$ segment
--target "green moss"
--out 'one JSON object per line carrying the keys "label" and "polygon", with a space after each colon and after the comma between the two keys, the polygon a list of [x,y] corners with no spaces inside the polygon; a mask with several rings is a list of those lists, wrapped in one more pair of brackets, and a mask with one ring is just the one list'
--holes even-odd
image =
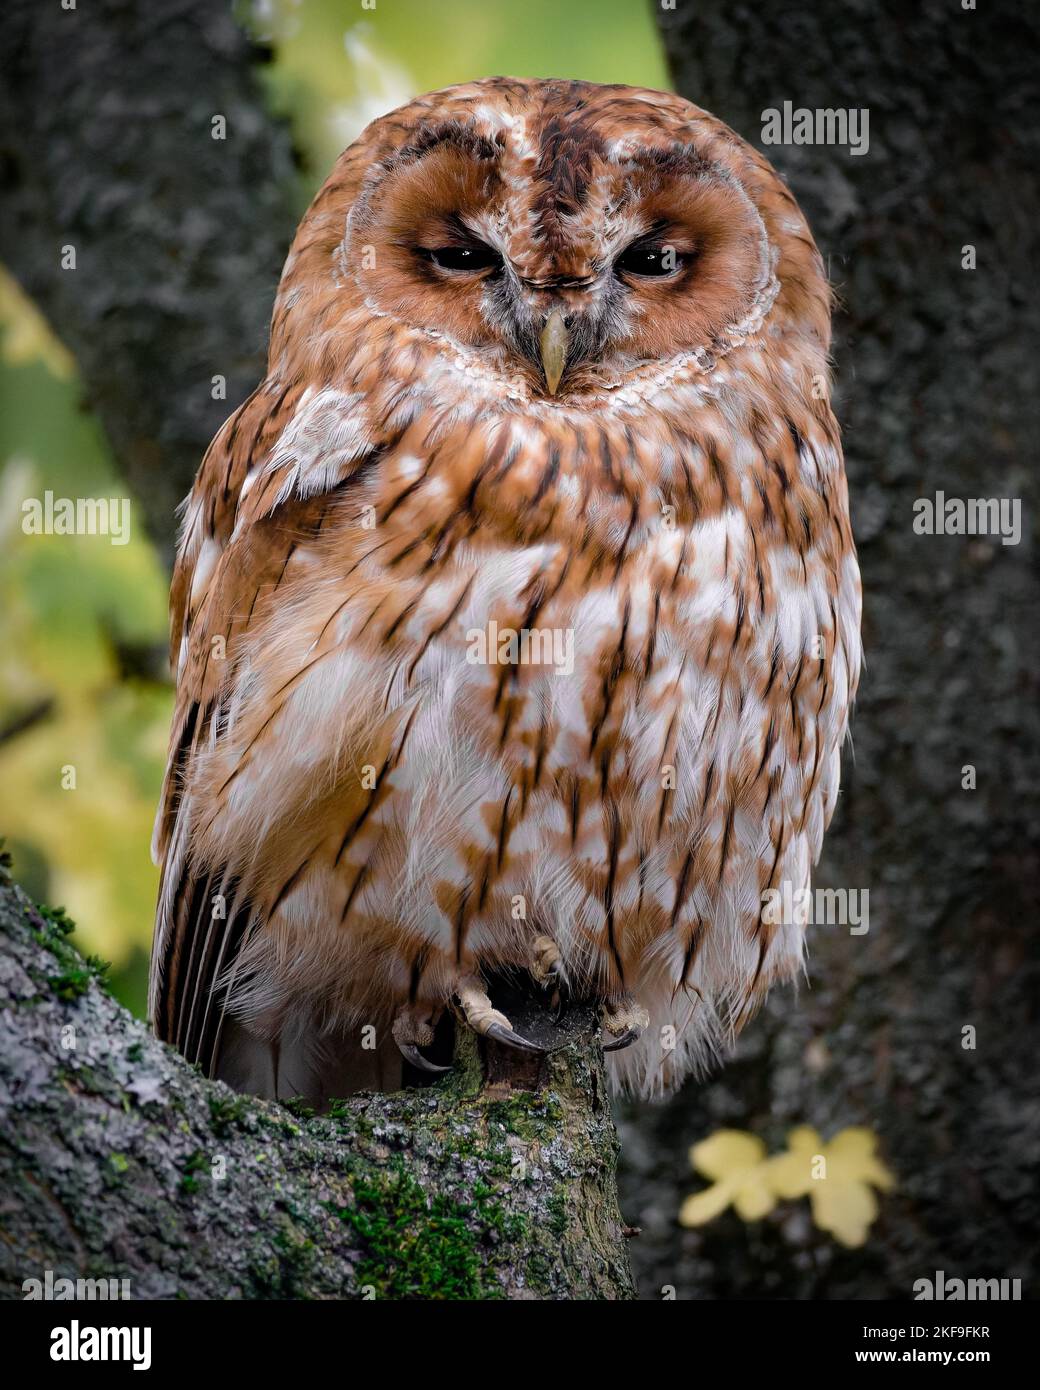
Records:
{"label": "green moss", "polygon": [[561,1236],[566,1232],[568,1225],[568,1197],[566,1191],[562,1188],[551,1195],[547,1202],[547,1207],[549,1219],[549,1228],[554,1235]]}
{"label": "green moss", "polygon": [[331,1101],[323,1118],[334,1122],[337,1132],[343,1137],[355,1136],[374,1137],[374,1124],[367,1112],[356,1108],[357,1097],[347,1099],[335,1099]]}
{"label": "green moss", "polygon": [[[115,1103],[119,1103],[120,1090],[107,1071],[102,1071],[90,1065],[77,1062],[74,1066],[70,1065],[66,1074],[67,1083],[86,1093],[109,1098]],[[76,1053],[68,1053],[70,1060]]]}
{"label": "green moss", "polygon": [[547,1290],[551,1287],[552,1279],[552,1271],[548,1258],[536,1251],[532,1251],[527,1255],[524,1266],[525,1278],[528,1287],[535,1291],[542,1291]]}
{"label": "green moss", "polygon": [[96,956],[83,957],[68,939],[75,929],[75,924],[62,907],[53,908],[43,905],[24,909],[31,920],[34,939],[54,955],[61,969],[45,979],[58,998],[67,1003],[73,1002],[87,992],[92,983],[97,983],[107,990],[107,983],[104,978],[110,964]]}
{"label": "green moss", "polygon": [[315,1107],[302,1097],[292,1097],[279,1102],[283,1108],[299,1119],[309,1119],[315,1117]]}
{"label": "green moss", "polygon": [[35,911],[39,918],[48,925],[52,933],[58,936],[69,936],[75,931],[75,921],[68,916],[63,906],[51,907],[41,904],[36,904]]}
{"label": "green moss", "polygon": [[65,1002],[73,1002],[87,992],[99,973],[107,969],[107,963],[92,957],[84,960],[82,965],[71,967],[56,975],[47,976],[48,982],[58,998]]}
{"label": "green moss", "polygon": [[233,1128],[240,1123],[248,1111],[249,1107],[247,1097],[235,1095],[226,1095],[210,1092],[207,1098],[213,1132],[217,1137],[226,1138]]}
{"label": "green moss", "polygon": [[251,1296],[284,1299],[305,1299],[309,1297],[318,1255],[316,1244],[285,1217],[281,1217],[281,1227],[274,1235],[271,1254],[267,1258],[253,1262],[250,1272],[254,1287]]}
{"label": "green moss", "polygon": [[507,1133],[529,1141],[549,1137],[547,1130],[556,1128],[562,1121],[562,1110],[556,1097],[518,1090],[511,1093],[508,1098],[488,1103],[486,1110],[488,1123],[500,1125]]}
{"label": "green moss", "polygon": [[124,1184],[124,1180],[130,1168],[130,1161],[124,1153],[114,1152],[108,1155],[107,1165],[103,1166],[100,1175],[106,1189],[111,1190],[120,1189]]}
{"label": "green moss", "polygon": [[393,1299],[451,1300],[497,1299],[503,1291],[493,1276],[493,1264],[482,1250],[489,1234],[504,1236],[512,1220],[497,1202],[488,1200],[483,1189],[480,1202],[467,1203],[436,1192],[430,1197],[398,1157],[388,1172],[374,1172],[354,1180],[353,1205],[338,1209],[337,1215],[354,1229],[366,1253],[357,1270],[357,1285],[374,1287],[378,1297]]}
{"label": "green moss", "polygon": [[188,1194],[193,1194],[199,1190],[199,1179],[196,1175],[209,1167],[208,1159],[202,1150],[195,1150],[186,1161],[179,1185],[181,1192]]}

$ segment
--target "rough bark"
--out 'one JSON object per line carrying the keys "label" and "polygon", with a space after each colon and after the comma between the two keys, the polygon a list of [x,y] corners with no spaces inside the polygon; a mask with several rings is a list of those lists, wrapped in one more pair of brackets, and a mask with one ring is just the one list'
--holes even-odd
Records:
{"label": "rough bark", "polygon": [[[290,135],[265,110],[254,64],[263,57],[232,20],[230,6],[206,0],[180,0],[158,7],[135,0],[91,0],[71,10],[37,0],[6,0],[0,14],[0,255],[77,358],[88,405],[97,413],[154,538],[169,555],[176,506],[186,494],[204,451],[220,424],[263,376],[270,306],[296,218],[296,188]],[[226,139],[213,139],[215,116],[226,119]],[[75,248],[75,269],[62,269],[64,247]],[[214,399],[213,377],[225,378],[225,399]]]}
{"label": "rough bark", "polygon": [[[633,1296],[625,1236],[618,1213],[615,1180],[616,1141],[592,1012],[573,1009],[553,1031],[556,1048],[519,1089],[516,1073],[462,1034],[452,1075],[434,1086],[340,1101],[323,1117],[243,1096],[206,1080],[106,994],[98,970],[72,947],[63,916],[35,908],[20,890],[1,884],[0,900],[0,1298],[20,1298],[29,1278],[128,1278],[133,1298],[621,1299]],[[535,1031],[539,1018],[528,1015],[522,1025]]]}
{"label": "rough bark", "polygon": [[[913,1280],[943,1268],[949,1275],[1019,1277],[1036,1289],[1040,1099],[1037,1077],[1038,682],[1035,447],[1040,427],[1039,309],[1036,288],[1040,127],[1036,61],[1040,13],[882,0],[818,5],[683,1],[659,16],[678,89],[758,145],[767,107],[870,108],[870,153],[856,158],[837,146],[759,146],[784,174],[808,216],[842,301],[836,340],[837,414],[843,423],[852,507],[864,578],[866,667],[843,778],[844,794],[817,882],[870,890],[870,930],[864,937],[820,927],[810,937],[810,989],[777,995],[722,1074],[665,1108],[629,1107],[622,1128],[624,1209],[645,1230],[632,1255],[644,1296],[672,1284],[680,1297],[911,1298]],[[790,1124],[808,1122],[827,1135],[850,1123],[873,1127],[899,1180],[865,1249],[849,1253],[813,1233],[802,1210],[747,1227],[730,1215],[700,1232],[681,1232],[674,1219],[683,1194],[701,1185],[685,1164],[685,1146],[724,1125],[754,1130],[776,1147]],[[912,503],[941,489],[950,497],[1022,499],[1023,542],[1005,547],[997,538],[915,535]],[[977,270],[961,269],[963,245],[977,246]],[[963,765],[976,766],[978,790],[962,790]],[[962,1046],[964,1027],[976,1028],[975,1051]]]}

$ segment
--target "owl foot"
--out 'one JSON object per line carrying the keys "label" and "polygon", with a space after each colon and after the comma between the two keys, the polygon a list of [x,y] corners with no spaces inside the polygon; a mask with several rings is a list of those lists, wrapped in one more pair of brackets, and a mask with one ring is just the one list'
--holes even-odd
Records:
{"label": "owl foot", "polygon": [[614,1040],[604,1044],[603,1051],[608,1052],[622,1050],[638,1040],[649,1025],[649,1014],[631,995],[625,994],[616,1001],[604,1003],[601,1010],[601,1022],[606,1031],[611,1034]]}
{"label": "owl foot", "polygon": [[546,935],[538,935],[531,944],[531,955],[530,972],[536,983],[543,987],[548,987],[550,982],[555,983],[562,977],[562,964],[559,950],[554,940]]}
{"label": "owl foot", "polygon": [[392,1035],[402,1055],[411,1065],[427,1073],[438,1074],[449,1071],[450,1067],[435,1064],[423,1056],[418,1048],[430,1045],[434,1039],[434,1028],[429,1016],[422,1016],[414,1008],[404,1008],[398,1014],[392,1026]]}
{"label": "owl foot", "polygon": [[494,1008],[482,984],[472,975],[461,978],[456,984],[455,995],[466,1023],[474,1032],[508,1046],[534,1053],[542,1053],[545,1049],[516,1033],[506,1016]]}
{"label": "owl foot", "polygon": [[561,955],[555,942],[550,936],[538,935],[531,944],[531,957],[529,971],[536,984],[545,991],[553,990],[549,1004],[556,1011],[557,1021],[564,1011],[564,1002],[567,986]]}

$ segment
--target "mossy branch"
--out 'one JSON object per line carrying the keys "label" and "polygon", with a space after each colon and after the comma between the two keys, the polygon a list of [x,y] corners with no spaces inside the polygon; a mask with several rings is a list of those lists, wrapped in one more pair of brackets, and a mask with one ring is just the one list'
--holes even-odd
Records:
{"label": "mossy branch", "polygon": [[35,907],[18,888],[2,883],[0,894],[0,1297],[19,1298],[25,1279],[46,1277],[129,1279],[134,1298],[613,1299],[634,1294],[615,1188],[616,1141],[591,1011],[571,1010],[559,1049],[547,1057],[534,1089],[512,1089],[507,1079],[488,1080],[486,1060],[469,1034],[459,1039],[454,1073],[435,1086],[339,1101],[325,1117],[240,1095],[205,1079],[106,993],[101,963],[83,959],[69,940],[70,924],[62,913]]}

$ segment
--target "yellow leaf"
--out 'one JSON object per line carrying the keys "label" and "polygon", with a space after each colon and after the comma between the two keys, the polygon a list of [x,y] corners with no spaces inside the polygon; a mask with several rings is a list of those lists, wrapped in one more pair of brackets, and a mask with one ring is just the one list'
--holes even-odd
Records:
{"label": "yellow leaf", "polygon": [[819,1152],[822,1145],[822,1140],[817,1130],[810,1126],[800,1126],[788,1132],[788,1150],[810,1154]]}
{"label": "yellow leaf", "polygon": [[840,1132],[828,1145],[828,1153],[839,1160],[844,1171],[856,1174],[860,1179],[886,1191],[891,1190],[895,1183],[895,1178],[875,1154],[877,1139],[871,1130],[860,1127],[850,1127]]}
{"label": "yellow leaf", "polygon": [[732,1203],[739,1216],[746,1221],[759,1220],[772,1210],[776,1199],[763,1179],[767,1164],[765,1146],[759,1138],[742,1131],[723,1129],[690,1149],[691,1163],[697,1171],[716,1180],[712,1186],[687,1198],[680,1209],[679,1220],[685,1226],[698,1226],[712,1220]]}
{"label": "yellow leaf", "polygon": [[776,1203],[775,1197],[763,1181],[760,1179],[754,1182],[749,1181],[743,1184],[735,1193],[733,1203],[735,1210],[742,1220],[750,1222],[762,1219],[772,1210]]}
{"label": "yellow leaf", "polygon": [[777,1196],[788,1199],[808,1194],[815,1224],[850,1248],[864,1244],[869,1228],[878,1215],[878,1204],[872,1189],[891,1190],[895,1178],[876,1156],[877,1137],[865,1127],[848,1127],[825,1144],[814,1129],[803,1125],[788,1134],[788,1151],[767,1161],[764,1179]]}
{"label": "yellow leaf", "polygon": [[770,1188],[778,1197],[788,1200],[805,1195],[809,1190],[811,1183],[811,1154],[796,1152],[789,1152],[772,1157],[766,1166],[765,1180]]}
{"label": "yellow leaf", "polygon": [[705,1224],[720,1214],[729,1205],[731,1193],[723,1184],[717,1183],[701,1192],[687,1197],[682,1204],[679,1215],[679,1220],[682,1225],[690,1227]]}
{"label": "yellow leaf", "polygon": [[869,1227],[878,1215],[878,1204],[871,1188],[860,1182],[837,1184],[830,1178],[816,1181],[810,1194],[810,1201],[814,1222],[821,1229],[829,1232],[846,1247],[859,1247],[865,1243]]}
{"label": "yellow leaf", "polygon": [[678,1218],[683,1226],[699,1226],[713,1219],[731,1205],[744,1221],[760,1220],[772,1210],[778,1198],[789,1200],[808,1195],[815,1224],[849,1248],[863,1245],[880,1209],[873,1189],[892,1190],[896,1179],[876,1155],[877,1137],[865,1127],[848,1127],[826,1143],[812,1126],[799,1126],[789,1132],[787,1150],[767,1159],[764,1144],[756,1137],[741,1130],[721,1130],[690,1149],[690,1160],[696,1170],[715,1181],[712,1186],[684,1200]]}
{"label": "yellow leaf", "polygon": [[691,1148],[690,1159],[694,1168],[705,1176],[718,1180],[755,1166],[764,1159],[766,1152],[764,1143],[754,1135],[738,1130],[721,1130]]}

